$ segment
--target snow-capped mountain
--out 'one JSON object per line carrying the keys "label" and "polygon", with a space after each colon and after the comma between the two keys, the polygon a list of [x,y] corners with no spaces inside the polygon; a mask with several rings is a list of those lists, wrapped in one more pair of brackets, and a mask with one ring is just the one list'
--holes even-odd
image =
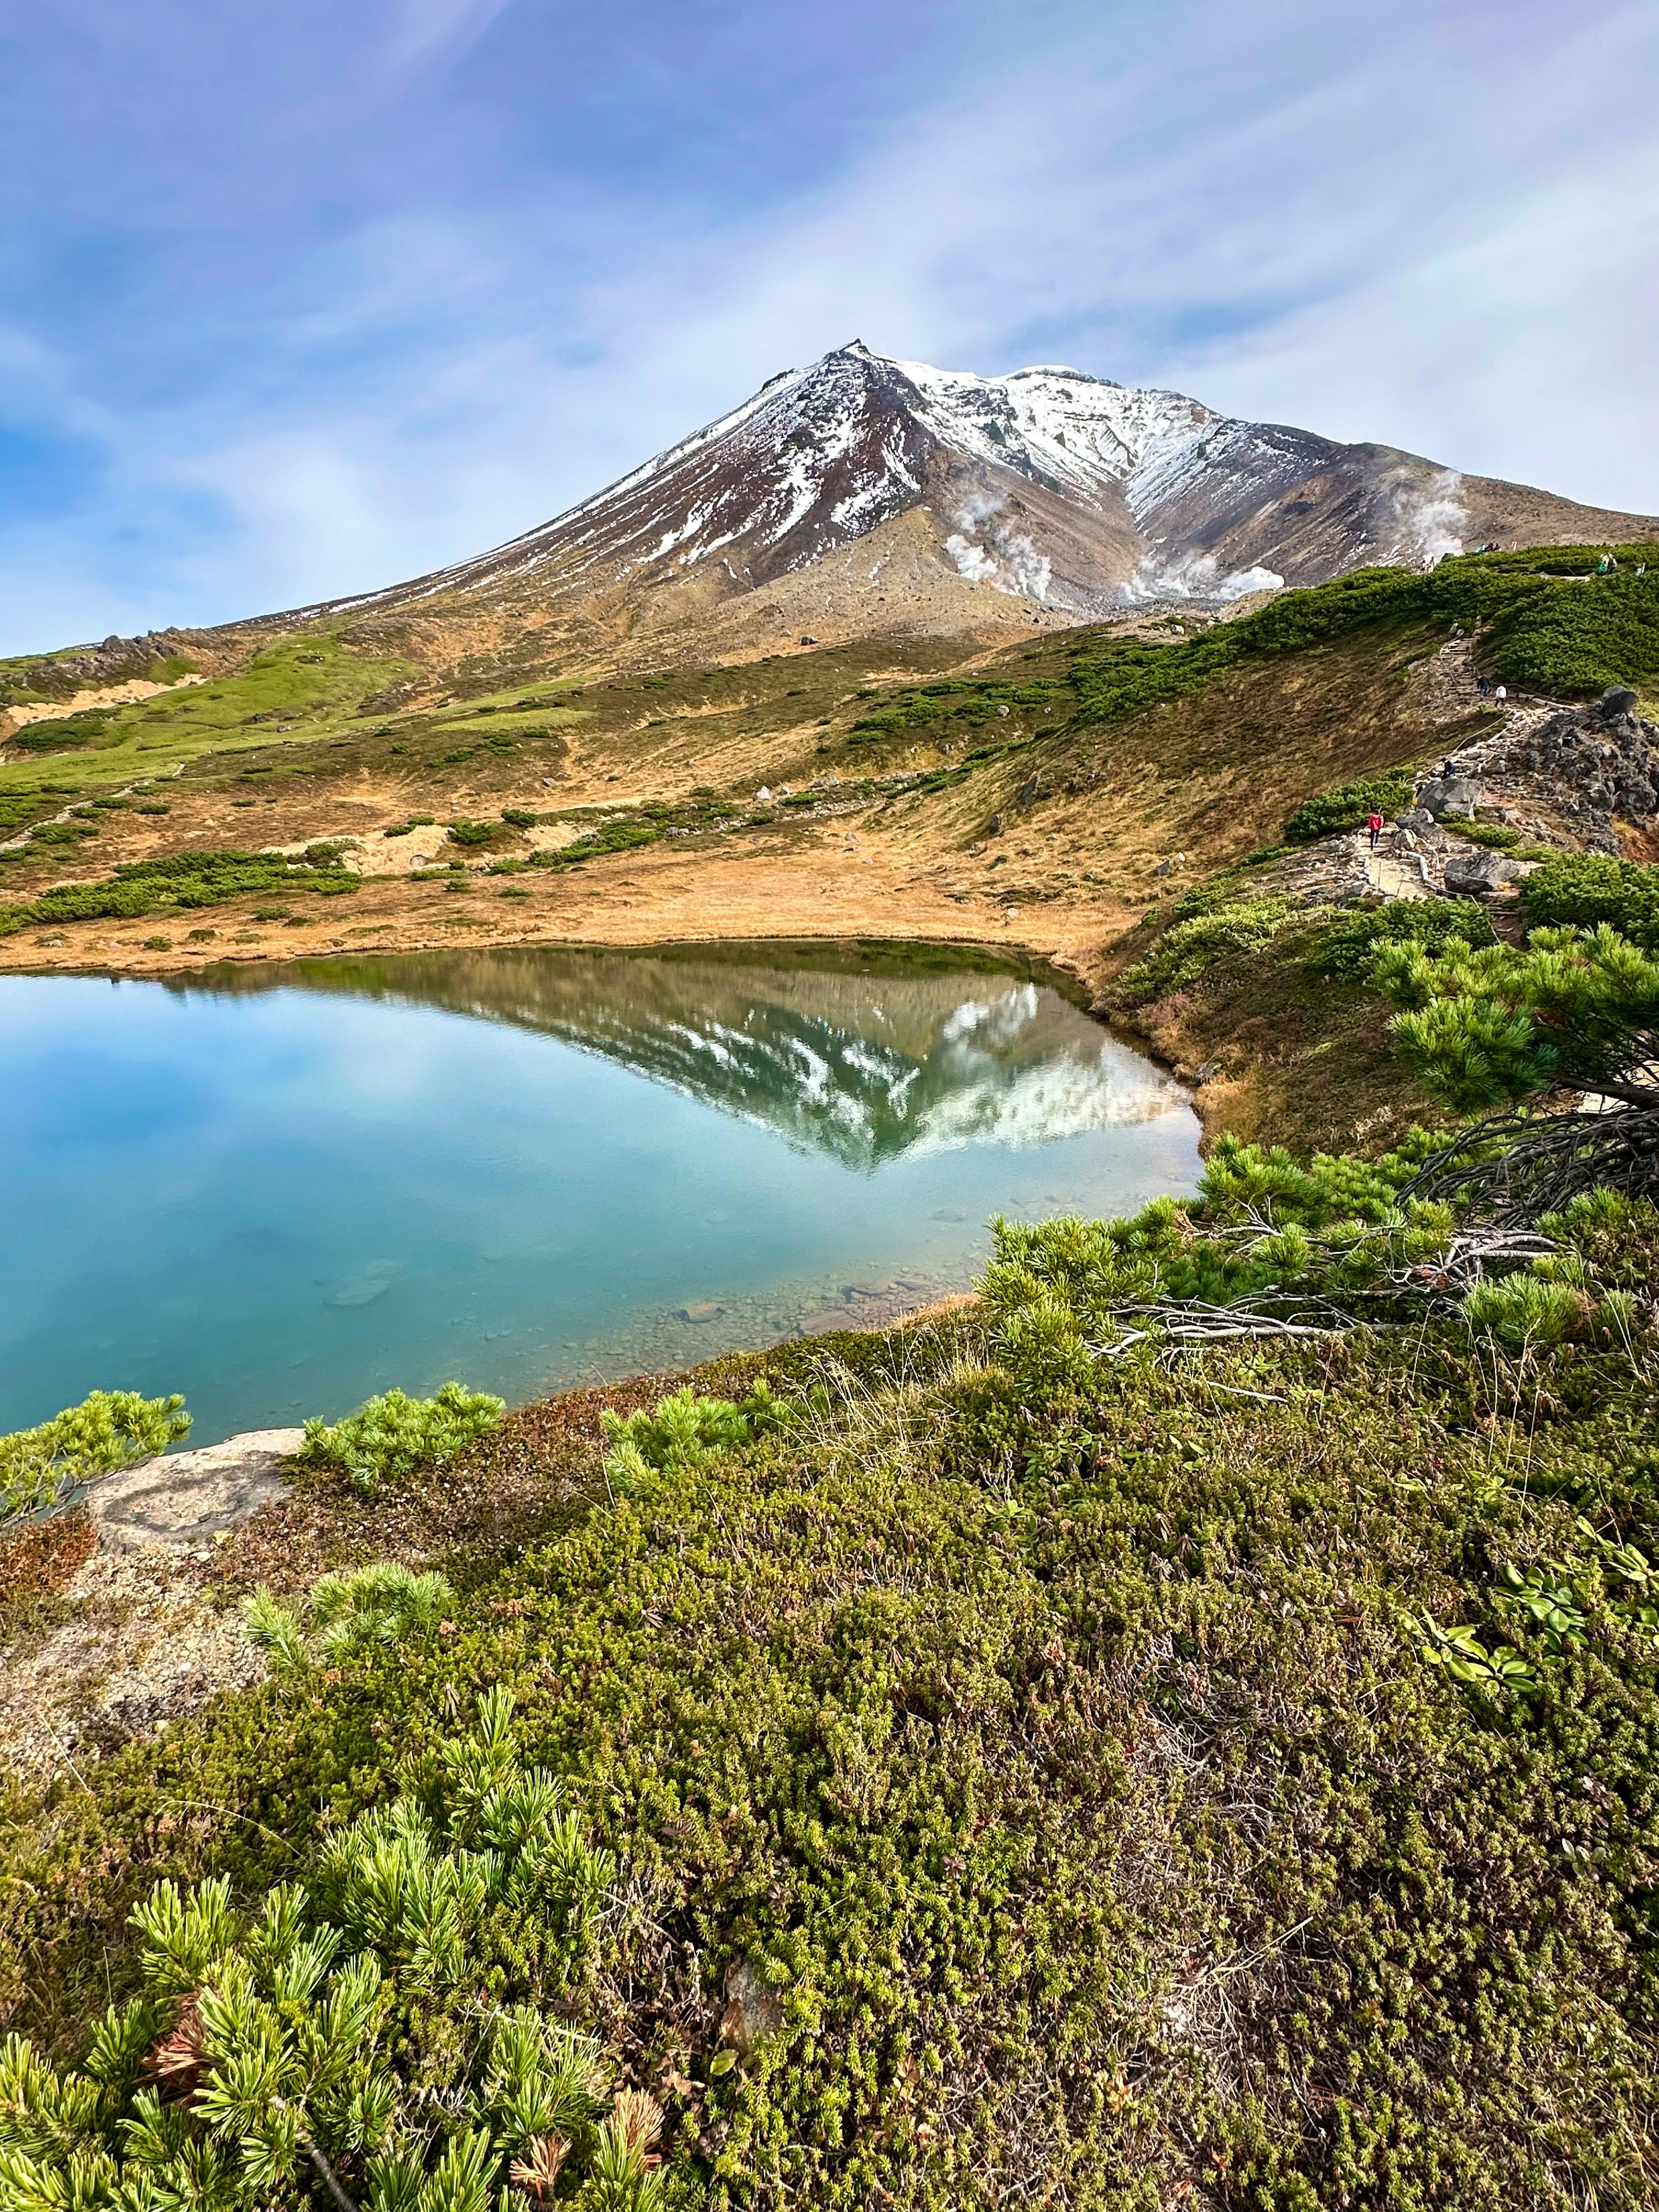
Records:
{"label": "snow-capped mountain", "polygon": [[1317,581],[1369,561],[1422,563],[1489,538],[1506,543],[1605,538],[1631,520],[1452,470],[1386,446],[1341,444],[1300,429],[1234,420],[1177,392],[1125,386],[1062,367],[1035,367],[991,378],[884,357],[855,341],[803,369],[776,375],[740,406],[575,507],[483,556],[350,605],[364,615],[434,601],[536,619],[587,615],[655,629],[760,591],[773,592],[778,621],[870,628],[874,605],[919,613],[927,627],[959,628],[994,597],[1017,599],[1058,620],[1079,620],[1156,598],[1224,601],[1254,589]]}

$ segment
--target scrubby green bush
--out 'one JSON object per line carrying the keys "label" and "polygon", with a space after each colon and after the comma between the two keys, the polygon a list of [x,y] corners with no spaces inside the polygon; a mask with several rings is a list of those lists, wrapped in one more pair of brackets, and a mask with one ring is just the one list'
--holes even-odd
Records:
{"label": "scrubby green bush", "polygon": [[1307,845],[1327,836],[1361,827],[1373,811],[1390,816],[1409,805],[1413,787],[1410,772],[1403,771],[1354,781],[1331,789],[1307,801],[1285,819],[1281,833],[1285,843],[1293,846]]}
{"label": "scrubby green bush", "polygon": [[480,847],[488,845],[498,833],[499,825],[489,822],[460,817],[447,824],[447,837],[450,842],[463,847]]}
{"label": "scrubby green bush", "polygon": [[337,847],[313,848],[317,857],[295,858],[277,853],[217,850],[120,865],[111,879],[61,886],[27,903],[0,908],[0,936],[33,924],[51,924],[88,919],[132,918],[165,910],[200,908],[251,892],[312,890],[326,893],[356,891],[361,878],[342,866]]}
{"label": "scrubby green bush", "polygon": [[1659,1104],[1650,1073],[1655,1035],[1659,1035],[1659,961],[1603,923],[1587,932],[1566,927],[1534,930],[1524,949],[1498,944],[1472,951],[1453,941],[1438,955],[1407,943],[1382,947],[1374,964],[1381,986],[1401,1009],[1390,1025],[1399,1047],[1423,1079],[1457,1109],[1478,1112],[1518,1102],[1562,1085]]}
{"label": "scrubby green bush", "polygon": [[1295,919],[1306,918],[1310,911],[1282,895],[1239,899],[1174,922],[1158,939],[1146,957],[1127,969],[1119,980],[1115,996],[1126,1008],[1139,1006],[1194,983],[1217,960],[1259,950]]}
{"label": "scrubby green bush", "polygon": [[624,1418],[607,1410],[602,1417],[609,1447],[605,1459],[605,1472],[614,1490],[631,1494],[653,1474],[698,1467],[713,1454],[732,1451],[786,1425],[790,1417],[762,1377],[741,1403],[697,1394],[689,1387],[663,1399],[652,1411],[640,1410]]}
{"label": "scrubby green bush", "polygon": [[87,1399],[36,1427],[0,1437],[0,1522],[47,1508],[84,1483],[163,1452],[187,1434],[192,1422],[179,1395],[147,1400],[137,1393],[94,1391]]}
{"label": "scrubby green bush", "polygon": [[390,1802],[362,1814],[331,1840],[305,1880],[270,1888],[257,1912],[239,1911],[224,1877],[183,1887],[165,1879],[132,1915],[142,1940],[142,1994],[107,2012],[78,2069],[59,2068],[18,2035],[0,2041],[0,2200],[13,2212],[247,2212],[325,2200],[370,2212],[480,2212],[550,2195],[562,2167],[593,2175],[584,2201],[623,2212],[649,2212],[660,2193],[647,2154],[661,2116],[650,2100],[623,2099],[605,2119],[605,2077],[597,2042],[526,2001],[554,1997],[592,1947],[614,1862],[591,1846],[551,1772],[521,1765],[510,1731],[511,1698],[498,1691],[483,1698],[475,1735],[440,1745],[426,1774]]}
{"label": "scrubby green bush", "polygon": [[442,1467],[475,1441],[499,1425],[505,1408],[501,1399],[485,1394],[470,1392],[451,1381],[433,1399],[418,1400],[397,1389],[368,1401],[357,1411],[332,1425],[317,1419],[307,1419],[299,1462],[344,1473],[357,1489],[371,1494],[388,1482],[403,1479],[421,1467]]}
{"label": "scrubby green bush", "polygon": [[244,1603],[244,1621],[250,1641],[269,1655],[273,1672],[291,1677],[318,1665],[347,1658],[365,1647],[432,1634],[455,1604],[455,1593],[445,1576],[434,1571],[418,1573],[398,1562],[387,1561],[320,1577],[301,1601],[288,1605],[263,1586]]}
{"label": "scrubby green bush", "polygon": [[1534,927],[1566,926],[1589,929],[1605,923],[1637,945],[1650,951],[1659,951],[1659,866],[1594,854],[1564,854],[1541,865],[1522,880],[1518,896],[1529,921]]}
{"label": "scrubby green bush", "polygon": [[1441,827],[1484,848],[1509,854],[1517,851],[1522,842],[1518,833],[1501,824],[1480,823],[1465,816],[1448,814],[1441,817]]}
{"label": "scrubby green bush", "polygon": [[1409,900],[1401,899],[1363,905],[1319,930],[1307,954],[1310,964],[1328,975],[1355,980],[1370,977],[1377,952],[1386,945],[1410,944],[1431,953],[1442,953],[1455,942],[1471,947],[1492,945],[1497,939],[1485,907],[1479,901],[1460,898],[1429,897]]}
{"label": "scrubby green bush", "polygon": [[1463,1301],[1463,1311],[1473,1326],[1498,1338],[1518,1351],[1534,1345],[1553,1346],[1582,1332],[1592,1306],[1582,1289],[1570,1283],[1546,1279],[1528,1270],[1478,1285]]}
{"label": "scrubby green bush", "polygon": [[[1659,672],[1659,547],[1634,545],[1619,548],[1622,568],[1606,577],[1594,574],[1597,548],[1547,548],[1503,555],[1452,557],[1427,571],[1379,567],[1360,569],[1312,588],[1285,592],[1252,614],[1164,645],[1136,639],[1097,642],[1073,661],[1072,673],[1081,723],[1109,722],[1200,690],[1257,659],[1275,657],[1371,627],[1426,623],[1492,624],[1482,657],[1492,672],[1512,685],[1563,698],[1591,696],[1613,684],[1638,684]],[[1644,561],[1650,574],[1638,579],[1633,568]]]}

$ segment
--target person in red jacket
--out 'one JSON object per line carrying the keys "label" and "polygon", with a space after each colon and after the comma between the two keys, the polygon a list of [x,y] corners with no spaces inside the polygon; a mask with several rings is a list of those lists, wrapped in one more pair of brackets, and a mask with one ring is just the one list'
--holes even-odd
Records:
{"label": "person in red jacket", "polygon": [[1368,826],[1370,839],[1370,849],[1374,852],[1377,848],[1383,824],[1383,818],[1381,813],[1374,811],[1369,817]]}

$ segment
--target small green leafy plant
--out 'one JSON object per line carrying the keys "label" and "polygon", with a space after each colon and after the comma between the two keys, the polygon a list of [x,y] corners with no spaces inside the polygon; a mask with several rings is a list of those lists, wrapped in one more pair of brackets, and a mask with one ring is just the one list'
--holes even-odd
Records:
{"label": "small green leafy plant", "polygon": [[191,1422],[180,1395],[146,1400],[136,1392],[93,1392],[81,1404],[35,1427],[0,1437],[0,1522],[50,1507],[82,1484],[161,1453],[188,1433]]}
{"label": "small green leafy plant", "polygon": [[335,1663],[363,1649],[432,1635],[455,1605],[455,1593],[445,1576],[434,1571],[418,1573],[400,1563],[385,1560],[348,1572],[323,1575],[298,1603],[286,1604],[263,1585],[243,1605],[244,1622],[249,1640],[269,1655],[273,1673],[289,1677],[303,1674],[317,1665]]}
{"label": "small green leafy plant", "polygon": [[481,2212],[549,2195],[565,2161],[592,2174],[591,2202],[623,2212],[651,2212],[660,2190],[648,2148],[662,2118],[653,2100],[624,2093],[605,2119],[605,2068],[596,2040],[522,2000],[564,1987],[592,1946],[615,1862],[591,1846],[552,1773],[521,1765],[510,1732],[511,1698],[499,1690],[483,1698],[475,1734],[440,1746],[431,1771],[389,1802],[363,1813],[326,1844],[307,1880],[273,1887],[255,1915],[237,1911],[224,1876],[186,1887],[163,1880],[131,1916],[141,1939],[142,1993],[106,2014],[79,2068],[59,2068],[17,2034],[0,2040],[0,2202],[11,2212],[251,2212],[322,2201],[368,2212]]}
{"label": "small green leafy plant", "polygon": [[342,1471],[360,1491],[371,1494],[387,1482],[405,1477],[419,1467],[442,1467],[473,1442],[499,1425],[505,1407],[502,1400],[487,1394],[468,1392],[459,1382],[450,1382],[429,1400],[418,1400],[397,1389],[368,1401],[357,1411],[332,1425],[315,1418],[306,1422],[304,1443],[296,1457],[301,1464]]}

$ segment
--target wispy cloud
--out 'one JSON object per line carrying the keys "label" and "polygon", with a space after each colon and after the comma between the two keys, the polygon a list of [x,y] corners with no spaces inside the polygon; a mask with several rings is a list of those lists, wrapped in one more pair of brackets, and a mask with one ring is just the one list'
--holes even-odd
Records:
{"label": "wispy cloud", "polygon": [[[210,156],[195,176],[143,125],[76,149],[104,179],[40,220],[39,250],[0,246],[12,294],[0,423],[32,501],[0,534],[0,601],[12,648],[170,620],[213,620],[404,576],[514,534],[738,400],[766,375],[857,334],[883,349],[989,370],[1055,358],[1123,380],[1173,382],[1235,410],[1382,441],[1607,503],[1659,507],[1659,458],[1650,430],[1659,200],[1653,19],[1646,7],[1412,1],[1364,16],[1311,0],[1178,0],[1161,12],[1039,4],[1012,33],[988,3],[942,15],[924,0],[789,20],[744,1],[625,20],[474,0],[404,0],[337,21],[312,0],[240,44],[190,0],[173,0],[154,36],[202,32],[200,98],[222,100],[240,70],[262,58],[269,96],[234,143],[194,112],[179,127]],[[114,55],[131,51],[131,22],[82,1]],[[58,446],[75,453],[56,512],[38,489]],[[1618,133],[1607,131],[1607,84],[1626,87]]]}

